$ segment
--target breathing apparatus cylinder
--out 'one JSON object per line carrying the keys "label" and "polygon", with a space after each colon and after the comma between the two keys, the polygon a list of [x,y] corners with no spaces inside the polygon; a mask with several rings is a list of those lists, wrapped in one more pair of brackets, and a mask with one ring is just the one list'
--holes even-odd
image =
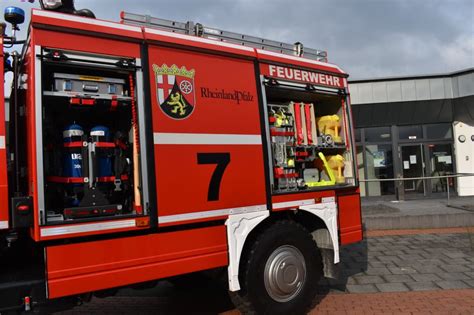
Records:
{"label": "breathing apparatus cylinder", "polygon": [[92,128],[90,134],[92,142],[96,144],[97,166],[97,177],[108,177],[113,176],[113,170],[112,155],[110,152],[110,148],[101,147],[99,143],[110,143],[110,132],[108,128],[104,126],[97,126]]}
{"label": "breathing apparatus cylinder", "polygon": [[[65,153],[63,159],[63,177],[81,178],[83,177],[81,148],[82,146],[84,132],[81,126],[76,124],[72,124],[64,129],[63,134],[63,142]],[[80,142],[80,146],[70,146],[70,144],[76,142]]]}

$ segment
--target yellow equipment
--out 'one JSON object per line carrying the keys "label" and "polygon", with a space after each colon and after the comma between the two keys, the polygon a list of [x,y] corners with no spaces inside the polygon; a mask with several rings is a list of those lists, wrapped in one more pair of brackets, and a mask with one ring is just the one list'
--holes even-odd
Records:
{"label": "yellow equipment", "polygon": [[338,154],[338,155],[329,156],[327,160],[327,161],[329,168],[333,170],[336,174],[335,179],[336,177],[336,183],[340,184],[341,183],[345,183],[345,177],[343,176],[344,162],[345,162],[344,157]]}
{"label": "yellow equipment", "polygon": [[317,119],[317,123],[318,129],[320,134],[330,135],[335,143],[342,143],[342,140],[340,136],[339,137],[339,133],[341,126],[340,119],[338,115],[325,115],[327,116],[322,116]]}
{"label": "yellow equipment", "polygon": [[272,115],[274,116],[276,120],[274,124],[274,126],[279,128],[280,127],[283,125],[288,125],[289,123],[288,117],[287,116],[284,111],[280,109],[278,112],[273,111],[274,114]]}
{"label": "yellow equipment", "polygon": [[315,187],[326,186],[335,185],[336,183],[336,178],[323,153],[319,151],[318,155],[321,160],[323,163],[325,169],[330,179],[329,181],[323,180],[318,181],[320,182],[308,182],[306,183],[308,187]]}

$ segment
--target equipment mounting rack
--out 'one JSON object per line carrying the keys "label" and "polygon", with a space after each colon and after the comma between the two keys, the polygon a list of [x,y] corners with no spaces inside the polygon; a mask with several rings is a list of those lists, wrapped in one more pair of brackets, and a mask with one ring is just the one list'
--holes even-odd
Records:
{"label": "equipment mounting rack", "polygon": [[199,23],[195,23],[191,21],[185,23],[138,14],[123,12],[121,13],[122,23],[160,29],[173,32],[201,37],[235,44],[245,46],[276,52],[284,54],[302,57],[323,62],[327,62],[327,52],[322,50],[308,48],[304,47],[302,43],[298,42],[291,44],[275,41],[253,36],[232,32],[222,30],[205,26]]}

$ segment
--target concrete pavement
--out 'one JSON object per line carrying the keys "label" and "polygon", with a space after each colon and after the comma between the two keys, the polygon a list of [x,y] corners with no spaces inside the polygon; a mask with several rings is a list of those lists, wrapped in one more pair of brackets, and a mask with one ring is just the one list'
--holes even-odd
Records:
{"label": "concrete pavement", "polygon": [[[378,237],[370,237],[360,244],[351,245],[345,248],[341,256],[344,276],[340,280],[337,288],[341,289],[345,281],[345,291],[352,293],[397,292],[452,289],[465,289],[474,288],[474,253],[469,233],[455,233],[448,234],[397,235]],[[338,285],[337,281],[329,284]]]}
{"label": "concrete pavement", "polygon": [[362,214],[365,227],[367,230],[380,229],[414,229],[437,228],[474,226],[474,197],[454,197],[450,199],[449,206],[447,199],[425,199],[398,201],[394,200],[394,197],[388,198],[362,198]]}

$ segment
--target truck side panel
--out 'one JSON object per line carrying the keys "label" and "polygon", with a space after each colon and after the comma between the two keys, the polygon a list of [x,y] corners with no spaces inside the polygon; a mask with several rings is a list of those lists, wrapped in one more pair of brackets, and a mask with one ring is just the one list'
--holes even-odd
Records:
{"label": "truck side panel", "polygon": [[[7,174],[6,151],[6,141],[5,118],[4,88],[4,84],[0,84],[0,151],[0,230],[7,229],[9,225],[8,220],[9,220],[8,209],[8,181]],[[4,73],[3,54],[3,39],[0,35],[0,45],[2,48],[0,51],[0,73]]]}
{"label": "truck side panel", "polygon": [[54,298],[122,286],[202,270],[224,266],[228,265],[225,225],[212,227],[131,237],[124,237],[106,240],[46,247],[47,278],[49,298]]}
{"label": "truck side panel", "polygon": [[338,204],[338,219],[340,238],[340,243],[343,245],[361,241],[363,237],[362,232],[361,207],[360,200],[360,196],[359,192],[354,193],[346,192],[348,193],[338,194],[337,198]]}
{"label": "truck side panel", "polygon": [[[262,143],[254,65],[252,61],[179,49],[150,46],[149,51],[150,76],[155,154],[159,226],[225,218],[230,213],[262,210],[266,209],[264,170]],[[173,100],[177,97],[184,97],[177,103]],[[184,107],[180,107],[179,102],[183,102]]]}

